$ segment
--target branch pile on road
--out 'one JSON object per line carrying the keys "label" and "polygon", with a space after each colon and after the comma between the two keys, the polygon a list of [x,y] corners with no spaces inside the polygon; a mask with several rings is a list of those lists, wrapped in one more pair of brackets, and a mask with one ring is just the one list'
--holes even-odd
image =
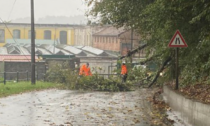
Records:
{"label": "branch pile on road", "polygon": [[105,91],[128,91],[132,90],[133,86],[131,79],[133,79],[138,76],[134,76],[131,74],[128,78],[128,79],[126,83],[122,83],[122,79],[120,75],[114,76],[104,77],[96,73],[95,73],[91,76],[79,76],[77,71],[72,70],[64,66],[67,64],[54,64],[54,65],[53,69],[49,69],[46,75],[46,80],[52,82],[61,83],[66,87],[69,89],[74,90],[78,90]]}

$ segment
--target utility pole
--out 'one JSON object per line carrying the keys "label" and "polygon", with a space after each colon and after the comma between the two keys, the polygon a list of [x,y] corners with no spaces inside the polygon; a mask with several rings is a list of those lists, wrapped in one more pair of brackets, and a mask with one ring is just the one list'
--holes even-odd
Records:
{"label": "utility pole", "polygon": [[32,85],[36,83],[35,76],[35,36],[34,21],[34,0],[31,0],[31,83]]}

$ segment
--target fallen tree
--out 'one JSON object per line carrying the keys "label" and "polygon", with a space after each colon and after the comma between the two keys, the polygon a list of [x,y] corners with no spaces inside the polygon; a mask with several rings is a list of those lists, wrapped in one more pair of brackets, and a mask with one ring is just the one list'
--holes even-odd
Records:
{"label": "fallen tree", "polygon": [[164,62],[163,64],[157,73],[155,77],[151,83],[150,83],[148,87],[151,87],[157,80],[160,75],[161,72],[165,69],[168,64],[168,62],[169,62],[173,59],[170,57],[168,57]]}
{"label": "fallen tree", "polygon": [[[151,83],[150,83],[148,87],[151,87],[157,80],[160,74],[166,67],[169,61],[170,62],[171,61],[171,57],[168,57],[163,64],[157,73],[155,77]],[[143,44],[145,45],[140,46],[137,48],[133,50],[128,52],[127,55],[119,57],[121,58],[119,59],[122,59],[128,57],[129,57],[134,54],[140,50],[141,50],[148,46],[148,44]],[[141,65],[143,65],[147,63],[149,61],[153,60],[155,56],[156,57],[159,55],[155,55],[149,58],[144,61],[140,62]],[[152,77],[153,76],[149,76],[148,78],[147,76],[147,79]]]}
{"label": "fallen tree", "polygon": [[119,59],[122,59],[126,57],[129,57],[139,51],[143,49],[149,45],[147,44],[143,44],[145,45],[139,46],[139,47],[128,52],[127,55],[119,57],[121,58]]}

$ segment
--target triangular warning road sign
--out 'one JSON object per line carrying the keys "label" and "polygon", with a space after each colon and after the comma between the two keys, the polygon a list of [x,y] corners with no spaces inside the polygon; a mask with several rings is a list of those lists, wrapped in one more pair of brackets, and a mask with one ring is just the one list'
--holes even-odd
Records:
{"label": "triangular warning road sign", "polygon": [[179,31],[180,30],[177,30],[171,40],[169,44],[168,43],[168,47],[188,47],[188,46],[184,39]]}

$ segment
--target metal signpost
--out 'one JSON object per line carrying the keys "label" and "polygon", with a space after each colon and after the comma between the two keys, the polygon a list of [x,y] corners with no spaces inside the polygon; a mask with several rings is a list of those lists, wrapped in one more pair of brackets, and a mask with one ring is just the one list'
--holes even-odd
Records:
{"label": "metal signpost", "polygon": [[178,79],[179,75],[178,72],[179,74],[178,69],[178,64],[179,60],[178,59],[178,55],[179,47],[183,47],[181,48],[185,47],[189,47],[188,46],[181,34],[179,30],[177,30],[171,40],[169,44],[168,43],[168,47],[175,47],[176,49],[176,62],[175,60],[176,64],[176,84],[175,89],[178,90]]}

